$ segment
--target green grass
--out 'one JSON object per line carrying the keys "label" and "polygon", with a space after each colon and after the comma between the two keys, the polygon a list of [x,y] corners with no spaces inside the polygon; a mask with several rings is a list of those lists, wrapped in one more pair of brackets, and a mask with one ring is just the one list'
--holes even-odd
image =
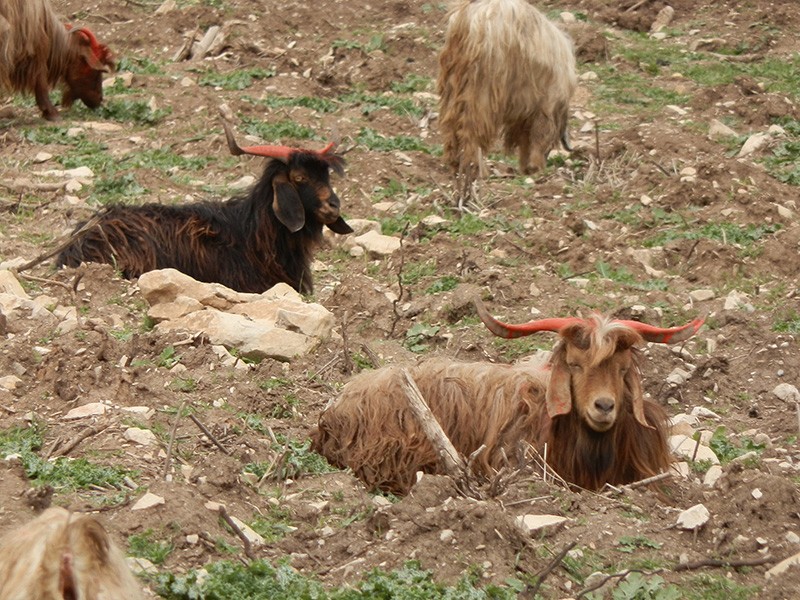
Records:
{"label": "green grass", "polygon": [[292,139],[318,139],[314,130],[309,127],[302,126],[293,121],[266,122],[256,118],[240,115],[243,124],[241,128],[244,132],[250,135],[254,135],[269,141]]}
{"label": "green grass", "polygon": [[274,77],[276,73],[274,69],[267,70],[260,68],[253,68],[234,71],[229,73],[224,73],[209,72],[201,76],[198,81],[198,85],[205,86],[218,87],[230,91],[238,91],[246,89],[252,85],[255,80],[259,80],[267,78]]}
{"label": "green grass", "polygon": [[781,229],[782,224],[742,225],[722,222],[724,223],[709,223],[699,227],[686,224],[682,227],[676,227],[662,232],[646,240],[643,245],[647,247],[661,246],[680,239],[696,240],[703,239],[710,239],[723,244],[740,246],[746,248]]}
{"label": "green grass", "polygon": [[157,565],[163,564],[166,559],[175,547],[170,543],[153,539],[156,533],[151,529],[147,529],[143,534],[137,535],[132,535],[128,538],[129,548],[129,553],[131,556],[144,558]]}
{"label": "green grass", "polygon": [[370,127],[362,126],[356,137],[357,143],[366,147],[370,150],[375,152],[408,151],[418,151],[430,154],[434,154],[435,150],[427,146],[420,139],[408,136],[384,136]]}
{"label": "green grass", "polygon": [[266,98],[258,100],[245,96],[241,98],[257,106],[265,106],[273,110],[277,109],[294,107],[297,106],[307,108],[316,112],[325,114],[337,111],[340,107],[338,102],[326,98],[305,96],[297,97],[284,97],[269,95]]}
{"label": "green grass", "polygon": [[249,463],[242,470],[255,474],[259,479],[268,474],[274,479],[283,480],[290,478],[297,478],[303,475],[336,472],[337,470],[330,465],[324,457],[310,450],[311,440],[291,440],[285,444],[281,436],[277,436],[280,444],[271,444],[272,451],[284,457],[275,463],[271,462]]}
{"label": "green grass", "polygon": [[196,598],[215,599],[289,600],[311,599],[318,600],[430,600],[512,600],[517,598],[517,591],[511,588],[492,585],[480,588],[477,577],[466,575],[452,586],[434,582],[432,571],[422,570],[417,562],[411,561],[401,568],[390,573],[374,570],[364,575],[362,580],[346,586],[326,588],[317,580],[304,576],[290,566],[283,564],[274,567],[262,560],[254,560],[247,566],[226,561],[209,564],[205,568],[207,572],[202,583],[198,583],[198,573],[192,570],[187,575],[159,574],[157,593],[167,600],[187,600]]}
{"label": "green grass", "polygon": [[736,458],[749,452],[753,451],[760,455],[765,446],[762,444],[755,444],[750,438],[742,437],[740,439],[741,446],[734,445],[728,438],[726,432],[726,427],[720,426],[715,431],[709,443],[709,446],[719,459],[722,465],[727,464]]}

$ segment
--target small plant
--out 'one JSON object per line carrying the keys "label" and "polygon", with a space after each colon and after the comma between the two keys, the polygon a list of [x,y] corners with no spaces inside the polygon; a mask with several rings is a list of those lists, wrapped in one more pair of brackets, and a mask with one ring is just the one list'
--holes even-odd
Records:
{"label": "small plant", "polygon": [[620,546],[619,551],[627,553],[632,553],[638,549],[650,548],[653,549],[660,549],[662,545],[660,543],[649,540],[646,536],[640,535],[634,536],[622,536],[619,538]]}
{"label": "small plant", "polygon": [[459,283],[459,278],[452,276],[446,276],[436,280],[425,290],[424,294],[434,294],[449,291],[455,288]]}
{"label": "small plant", "polygon": [[170,385],[170,389],[174,391],[187,392],[185,393],[194,392],[197,388],[197,382],[194,378],[190,377],[177,377],[172,381]]}
{"label": "small plant", "polygon": [[436,336],[442,327],[431,325],[427,325],[423,323],[416,323],[406,333],[406,337],[403,343],[404,348],[416,353],[424,352],[429,346],[426,341]]}
{"label": "small plant", "polygon": [[407,136],[403,136],[387,137],[382,135],[375,130],[367,127],[362,127],[356,137],[357,143],[367,147],[369,150],[379,152],[389,152],[398,150],[403,151],[419,151],[429,154],[433,153],[432,149],[427,147],[421,140]]}
{"label": "small plant", "polygon": [[243,131],[250,135],[254,135],[266,140],[280,140],[288,138],[297,139],[315,139],[316,135],[313,129],[300,125],[293,121],[264,122],[256,118],[252,118],[242,115]]}
{"label": "small plant", "polygon": [[131,123],[139,125],[154,125],[158,123],[172,112],[171,108],[153,110],[147,102],[143,100],[119,99],[111,99],[103,104],[95,110],[99,116],[103,119],[115,121],[123,123]]}
{"label": "small plant", "polygon": [[128,538],[129,548],[129,553],[131,556],[144,558],[155,564],[163,564],[169,554],[173,551],[174,547],[171,543],[158,541],[154,540],[154,531],[149,528],[146,532],[140,535],[133,535]]}
{"label": "small plant", "polygon": [[181,358],[176,352],[173,345],[169,345],[161,352],[157,366],[170,369],[180,362]]}
{"label": "small plant", "polygon": [[738,447],[731,443],[726,434],[726,426],[720,426],[715,431],[709,443],[709,446],[719,459],[721,464],[727,464],[736,458],[754,450],[758,455],[762,452],[765,446],[762,444],[754,444],[749,438],[741,437],[741,447]]}
{"label": "small plant", "polygon": [[[279,454],[278,459],[272,462],[252,463],[245,465],[244,470],[254,474],[260,479],[266,477],[281,480],[298,477],[309,474],[336,472],[336,469],[330,466],[324,457],[310,450],[311,440],[290,440],[283,444],[272,444],[272,450]],[[282,441],[279,435],[278,440]]]}
{"label": "small plant", "polygon": [[268,513],[248,523],[250,527],[264,538],[267,543],[271,543],[279,540],[292,531],[294,527],[289,519],[291,512],[288,508],[284,507],[270,505]]}

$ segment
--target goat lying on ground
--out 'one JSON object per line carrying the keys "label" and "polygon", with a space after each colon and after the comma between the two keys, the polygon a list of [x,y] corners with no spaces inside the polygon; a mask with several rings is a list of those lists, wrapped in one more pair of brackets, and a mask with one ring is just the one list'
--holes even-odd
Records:
{"label": "goat lying on ground", "polygon": [[86,28],[73,29],[64,26],[56,16],[48,0],[1,0],[0,5],[0,89],[34,94],[37,104],[45,119],[55,120],[59,113],[50,100],[49,91],[63,82],[62,107],[68,108],[78,98],[91,108],[96,108],[101,104],[103,96],[102,83],[102,73],[114,71],[114,63],[111,53],[105,45],[99,43],[93,34]]}
{"label": "goat lying on ground", "polygon": [[50,508],[35,520],[0,540],[0,600],[142,600],[141,589],[125,563],[123,555],[112,543],[108,535],[98,521],[92,517],[73,513],[61,508]]}
{"label": "goat lying on ground", "polygon": [[481,153],[487,155],[499,131],[503,137],[507,154],[518,148],[520,172],[527,173],[544,169],[547,153],[561,141],[568,150],[567,129],[569,103],[577,85],[575,61],[572,44],[568,36],[525,0],[458,0],[449,17],[445,42],[440,58],[440,71],[437,88],[440,98],[440,128],[444,142],[444,159],[454,172],[465,177],[467,185],[483,172]]}
{"label": "goat lying on ground", "polygon": [[151,204],[135,207],[113,206],[100,213],[87,224],[80,224],[73,235],[75,240],[58,255],[57,265],[78,266],[83,260],[114,264],[128,279],[155,269],[174,268],[200,281],[217,282],[241,292],[260,293],[279,282],[286,282],[301,293],[311,293],[313,289],[310,266],[314,248],[321,241],[323,224],[340,235],[353,232],[339,214],[340,201],[331,188],[329,169],[342,175],[344,160],[331,151],[333,144],[321,151],[270,146],[238,148],[226,123],[225,130],[231,152],[237,154],[247,153],[271,158],[261,178],[247,196],[224,202],[204,202],[181,206]]}
{"label": "goat lying on ground", "polygon": [[[568,482],[593,491],[608,483],[615,485],[633,482],[667,469],[671,461],[667,443],[667,419],[662,407],[643,399],[636,346],[645,340],[664,343],[685,340],[701,327],[700,319],[677,329],[660,329],[636,322],[609,320],[598,315],[588,319],[547,319],[520,326],[510,326],[495,321],[481,306],[479,314],[493,333],[510,338],[541,331],[557,331],[561,338],[547,363],[534,361],[513,366],[434,359],[408,369],[447,436],[459,452],[468,456],[483,444],[487,446],[474,463],[475,471],[489,477],[507,462],[521,460],[521,442],[528,442],[543,454],[547,443],[547,463]],[[321,414],[312,447],[339,468],[349,467],[370,487],[405,494],[414,483],[416,471],[440,473],[436,454],[408,408],[401,386],[401,367],[386,367],[361,374],[346,385],[340,396]]]}

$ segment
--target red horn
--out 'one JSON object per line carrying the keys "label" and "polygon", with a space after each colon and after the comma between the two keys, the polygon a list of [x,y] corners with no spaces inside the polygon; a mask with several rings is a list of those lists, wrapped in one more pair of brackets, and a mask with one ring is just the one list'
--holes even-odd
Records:
{"label": "red horn", "polygon": [[557,332],[563,327],[568,324],[581,321],[580,319],[574,317],[566,318],[551,318],[543,319],[520,325],[511,325],[500,322],[493,318],[486,309],[482,302],[476,298],[474,302],[478,314],[485,325],[493,334],[506,339],[513,339],[526,336],[541,331],[546,331]]}
{"label": "red horn", "polygon": [[636,321],[616,320],[614,322],[625,325],[635,330],[642,336],[645,341],[657,343],[675,343],[683,341],[691,337],[696,334],[705,321],[705,317],[699,317],[688,324],[680,327],[666,329],[656,327]]}
{"label": "red horn", "polygon": [[342,163],[342,158],[330,152],[337,144],[333,141],[321,151],[299,148],[301,149],[295,149],[284,146],[273,146],[269,145],[248,147],[240,147],[236,141],[229,124],[223,117],[221,121],[224,129],[229,150],[234,155],[249,154],[278,159],[287,162],[293,153],[303,153],[310,154],[321,160],[331,163],[332,165]]}

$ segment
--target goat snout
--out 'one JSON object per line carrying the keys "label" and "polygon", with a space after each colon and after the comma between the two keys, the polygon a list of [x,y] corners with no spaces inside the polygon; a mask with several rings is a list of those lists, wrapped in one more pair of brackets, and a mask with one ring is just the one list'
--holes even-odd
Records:
{"label": "goat snout", "polygon": [[336,221],[340,215],[340,202],[336,194],[329,190],[329,194],[327,198],[320,198],[320,207],[315,212],[315,216],[318,222],[325,224],[330,224]]}
{"label": "goat snout", "polygon": [[613,397],[609,396],[599,396],[594,399],[590,406],[588,411],[589,423],[593,430],[602,432],[608,430],[614,423],[616,419],[616,403]]}

